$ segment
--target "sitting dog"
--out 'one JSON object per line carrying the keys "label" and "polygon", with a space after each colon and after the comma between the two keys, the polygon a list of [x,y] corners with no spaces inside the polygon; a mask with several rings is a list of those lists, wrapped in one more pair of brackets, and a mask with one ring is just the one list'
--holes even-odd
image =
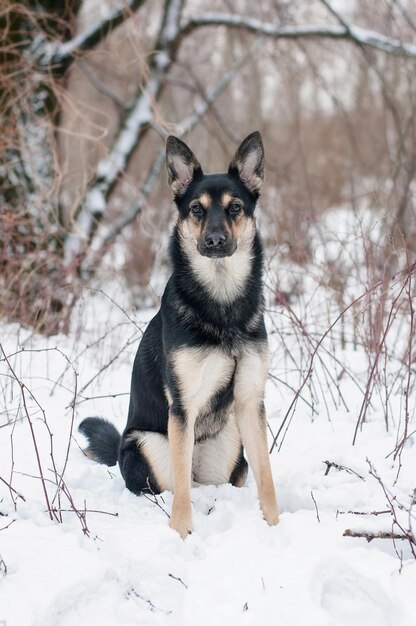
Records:
{"label": "sitting dog", "polygon": [[118,463],[128,489],[135,493],[174,491],[170,525],[184,539],[192,530],[191,484],[230,484],[241,487],[246,479],[248,466],[243,453],[244,448],[257,484],[260,503],[264,518],[271,525],[278,524],[278,511],[267,446],[266,421],[263,398],[268,366],[267,338],[263,314],[262,275],[263,255],[262,244],[256,228],[254,213],[264,174],[264,151],[260,133],[254,132],[241,143],[226,173],[205,175],[192,151],[180,139],[170,136],[167,141],[166,158],[169,182],[178,212],[177,222],[170,239],[171,275],[161,300],[161,307],[146,329],[136,355],[132,373],[130,403],[126,428],[121,436],[112,424],[101,418],[92,417],[84,420],[79,427],[90,443],[85,453],[97,461],[112,466]]}

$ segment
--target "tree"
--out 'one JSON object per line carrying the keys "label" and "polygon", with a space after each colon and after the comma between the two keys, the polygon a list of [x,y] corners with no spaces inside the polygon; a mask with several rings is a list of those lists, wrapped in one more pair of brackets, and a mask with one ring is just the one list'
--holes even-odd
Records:
{"label": "tree", "polygon": [[[0,12],[0,28],[3,34],[0,50],[0,106],[3,123],[1,138],[3,156],[0,165],[0,262],[2,270],[0,281],[3,313],[49,334],[66,329],[72,308],[79,296],[82,282],[96,272],[105,253],[124,229],[135,220],[151,197],[164,162],[163,137],[167,135],[168,124],[160,124],[161,111],[168,110],[168,98],[174,94],[175,71],[201,42],[222,41],[219,52],[226,55],[229,38],[240,37],[240,54],[223,58],[222,71],[214,82],[193,76],[194,93],[183,120],[175,117],[177,135],[184,135],[195,128],[249,61],[259,61],[261,48],[271,41],[297,42],[297,50],[313,41],[351,42],[361,52],[379,79],[387,99],[389,90],[372,54],[416,61],[416,46],[403,42],[400,36],[392,37],[351,24],[325,0],[316,3],[317,16],[309,23],[308,8],[291,1],[269,2],[259,17],[247,17],[238,12],[239,2],[234,1],[231,12],[204,12],[204,1],[166,0],[156,7],[146,0],[124,0],[79,33],[77,26],[84,3],[79,0],[66,0],[63,9],[50,0],[26,0],[21,2],[4,2]],[[71,67],[80,63],[88,52],[98,48],[119,27],[134,19],[139,20],[153,34],[145,38],[145,80],[140,80],[136,92],[119,115],[113,139],[105,155],[98,159],[75,209],[69,215],[61,194],[62,168],[59,141]],[[136,197],[128,208],[108,223],[104,232],[99,225],[106,220],[109,207],[133,155],[147,151],[150,139],[153,145]],[[403,3],[396,1],[394,17],[411,32],[415,30],[414,18]],[[412,156],[397,174],[408,193],[414,170],[407,165],[416,161]],[[398,209],[398,221],[406,216],[409,193]],[[402,139],[401,153],[407,136],[399,119],[397,133]],[[149,15],[158,22],[156,27],[146,21]],[[409,118],[406,129],[415,119]]]}

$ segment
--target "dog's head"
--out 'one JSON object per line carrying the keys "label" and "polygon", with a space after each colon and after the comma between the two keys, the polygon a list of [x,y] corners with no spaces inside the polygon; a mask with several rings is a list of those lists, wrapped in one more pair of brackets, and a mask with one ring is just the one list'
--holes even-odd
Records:
{"label": "dog's head", "polygon": [[217,258],[230,257],[238,248],[250,246],[255,233],[254,211],[264,175],[264,151],[260,132],[253,132],[241,143],[226,173],[205,175],[196,157],[186,144],[176,137],[170,136],[167,141],[166,160],[169,180],[179,212],[179,229],[182,237],[186,239],[188,245],[194,245],[199,253],[206,257]]}

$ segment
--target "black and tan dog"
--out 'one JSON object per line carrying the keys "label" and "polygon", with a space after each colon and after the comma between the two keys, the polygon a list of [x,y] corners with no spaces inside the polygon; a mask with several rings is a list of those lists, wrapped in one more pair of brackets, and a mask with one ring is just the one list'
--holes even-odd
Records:
{"label": "black and tan dog", "polygon": [[267,338],[263,316],[262,273],[263,255],[261,241],[255,225],[254,211],[264,173],[264,152],[260,134],[256,132],[248,136],[239,147],[226,173],[205,175],[192,151],[180,139],[168,137],[166,157],[169,180],[178,210],[178,219],[171,238],[170,251],[173,271],[162,298],[161,307],[144,334],[135,359],[132,375],[130,404],[126,428],[121,436],[110,423],[100,418],[86,418],[79,427],[89,440],[87,454],[99,462],[112,466],[118,461],[128,489],[137,494],[151,490],[155,493],[170,489],[174,493],[170,526],[185,538],[192,528],[190,489],[192,484],[219,484],[229,482],[236,486],[244,485],[247,473],[247,463],[243,455],[243,446],[257,483],[260,502],[265,520],[271,525],[278,524],[278,510],[267,448],[266,421],[263,398],[268,366]]}

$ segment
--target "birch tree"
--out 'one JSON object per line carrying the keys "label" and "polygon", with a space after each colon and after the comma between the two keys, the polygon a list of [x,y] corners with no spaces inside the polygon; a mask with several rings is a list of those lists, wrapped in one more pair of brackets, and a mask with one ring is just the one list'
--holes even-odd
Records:
{"label": "birch tree", "polygon": [[[320,0],[322,23],[301,23],[294,18],[298,4],[288,0],[270,3],[269,19],[261,19],[234,12],[205,12],[202,0],[169,0],[159,3],[158,24],[146,55],[146,80],[142,82],[121,118],[112,143],[106,155],[98,161],[87,188],[69,222],[60,198],[60,168],[56,145],[69,68],[87,53],[98,46],[128,19],[140,19],[145,25],[150,5],[149,0],[124,0],[103,11],[94,24],[82,31],[76,26],[83,0],[66,0],[63,11],[53,0],[29,0],[13,2],[3,0],[0,11],[1,42],[0,47],[0,102],[3,124],[1,137],[0,188],[0,265],[2,269],[0,289],[5,299],[4,313],[50,334],[66,329],[72,307],[79,296],[81,283],[96,272],[105,253],[124,229],[136,219],[149,199],[163,167],[163,137],[168,132],[158,124],[158,110],[185,42],[197,45],[221,29],[227,33],[246,33],[249,38],[239,59],[224,59],[224,72],[216,84],[210,84],[193,102],[193,110],[182,119],[174,120],[177,135],[184,136],[197,126],[217,100],[228,88],[248,59],[259,54],[264,41],[346,41],[369,54],[389,55],[416,61],[416,47],[413,43],[373,30],[363,29],[350,22],[327,0]],[[135,153],[142,150],[149,132],[160,147],[143,176],[136,200],[104,231],[100,228],[117,185]],[[401,3],[401,17],[414,30],[413,17]]]}

